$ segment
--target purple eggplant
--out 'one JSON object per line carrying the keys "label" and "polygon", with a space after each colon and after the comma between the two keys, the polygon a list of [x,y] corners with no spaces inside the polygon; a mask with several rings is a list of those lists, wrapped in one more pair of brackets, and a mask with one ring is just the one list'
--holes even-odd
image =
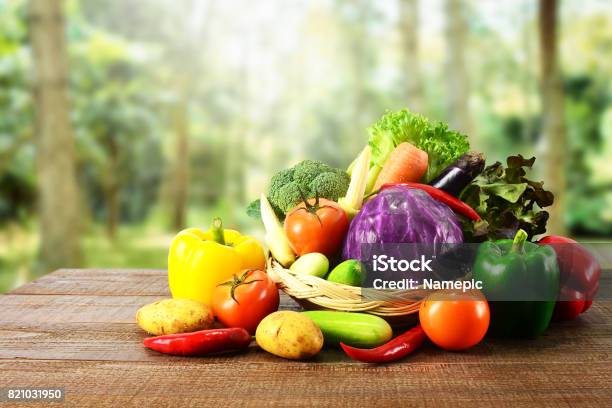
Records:
{"label": "purple eggplant", "polygon": [[485,160],[483,153],[469,152],[463,155],[456,161],[446,168],[433,180],[429,184],[454,196],[458,196],[468,184],[478,176],[484,170]]}

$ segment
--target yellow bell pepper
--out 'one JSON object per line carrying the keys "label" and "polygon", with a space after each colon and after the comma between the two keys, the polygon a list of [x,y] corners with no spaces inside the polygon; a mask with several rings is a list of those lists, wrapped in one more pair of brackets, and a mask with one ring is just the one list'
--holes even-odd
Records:
{"label": "yellow bell pepper", "polygon": [[174,298],[182,298],[195,300],[210,305],[212,294],[216,286],[230,279],[245,269],[255,269],[264,270],[266,261],[263,247],[255,238],[241,235],[237,230],[223,230],[221,220],[216,218],[211,229],[205,232],[197,228],[189,228],[178,233],[170,247],[168,259],[168,274],[170,290]]}

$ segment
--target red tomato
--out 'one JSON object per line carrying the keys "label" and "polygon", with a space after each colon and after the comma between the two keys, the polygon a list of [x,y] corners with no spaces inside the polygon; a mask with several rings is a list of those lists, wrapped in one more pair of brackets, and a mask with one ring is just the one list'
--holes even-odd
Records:
{"label": "red tomato", "polygon": [[335,255],[339,251],[349,227],[349,221],[347,215],[337,203],[326,199],[311,200],[307,203],[302,203],[289,212],[285,220],[284,228],[293,251],[299,256],[309,253],[318,252],[330,257]]}
{"label": "red tomato", "polygon": [[468,293],[445,291],[438,291],[428,297],[420,306],[419,317],[422,328],[433,343],[446,350],[457,351],[469,348],[479,343],[486,334],[490,320],[490,314],[488,304],[481,292]]}
{"label": "red tomato", "polygon": [[216,287],[212,297],[212,308],[217,319],[227,327],[241,327],[254,334],[260,321],[269,314],[278,310],[279,302],[279,294],[275,284],[264,271],[256,270],[247,270],[239,277],[234,277],[233,281],[227,282]]}

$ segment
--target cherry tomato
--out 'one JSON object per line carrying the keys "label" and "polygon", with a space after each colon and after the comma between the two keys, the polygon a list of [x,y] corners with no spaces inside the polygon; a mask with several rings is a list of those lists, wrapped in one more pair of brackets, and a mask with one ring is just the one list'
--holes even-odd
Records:
{"label": "cherry tomato", "polygon": [[275,284],[264,271],[257,270],[247,270],[239,277],[235,276],[233,280],[222,284],[215,288],[212,298],[212,306],[213,312],[219,321],[228,327],[241,327],[254,334],[260,321],[269,314],[278,310],[279,302],[279,294]]}
{"label": "cherry tomato", "polygon": [[419,315],[421,325],[430,340],[438,346],[446,350],[457,351],[469,348],[479,343],[486,334],[490,320],[489,306],[483,295],[479,292],[472,292],[438,291],[426,298],[420,306]]}
{"label": "cherry tomato", "polygon": [[293,251],[299,256],[309,253],[318,252],[330,257],[338,252],[348,230],[349,222],[347,215],[337,203],[326,199],[312,199],[299,205],[289,212],[285,220],[284,228]]}

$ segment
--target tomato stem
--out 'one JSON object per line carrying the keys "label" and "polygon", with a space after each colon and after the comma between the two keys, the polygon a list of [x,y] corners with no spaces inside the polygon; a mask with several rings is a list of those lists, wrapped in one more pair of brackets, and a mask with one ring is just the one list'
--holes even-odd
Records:
{"label": "tomato stem", "polygon": [[216,286],[231,286],[230,291],[231,298],[238,304],[240,304],[235,296],[235,292],[236,288],[242,285],[247,285],[256,282],[263,281],[260,279],[256,279],[249,281],[245,281],[250,273],[256,271],[253,269],[248,269],[239,277],[234,274],[232,280],[222,283]]}
{"label": "tomato stem", "polygon": [[320,198],[318,193],[315,189],[315,200],[314,204],[310,204],[303,191],[299,186],[298,188],[299,193],[304,204],[304,208],[300,208],[297,210],[304,210],[309,213],[314,215],[321,226],[322,226],[322,222],[317,212],[319,209],[326,208],[332,208],[328,205],[320,205]]}

